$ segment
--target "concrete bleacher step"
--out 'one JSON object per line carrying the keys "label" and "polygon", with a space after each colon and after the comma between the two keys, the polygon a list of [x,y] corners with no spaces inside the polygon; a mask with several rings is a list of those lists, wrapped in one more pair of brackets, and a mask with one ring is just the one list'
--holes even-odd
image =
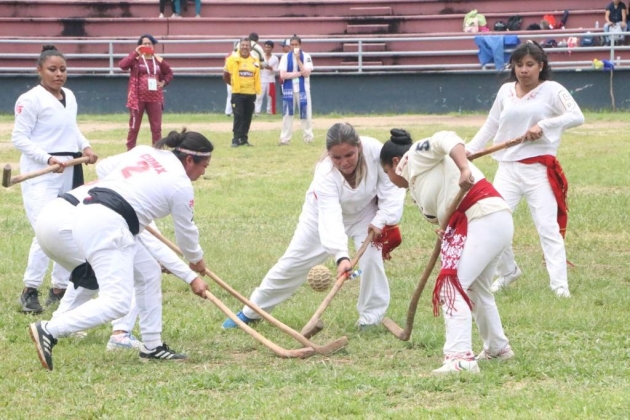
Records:
{"label": "concrete bleacher step", "polygon": [[350,9],[350,16],[389,16],[393,15],[393,11],[391,7],[354,7]]}
{"label": "concrete bleacher step", "polygon": [[[379,42],[380,43],[362,42],[362,51],[367,52],[382,52],[387,50],[387,44]],[[359,48],[359,43],[343,43],[343,52],[358,52]]]}
{"label": "concrete bleacher step", "polygon": [[352,25],[347,25],[347,30],[345,31],[349,34],[371,34],[390,33],[390,24],[354,24]]}

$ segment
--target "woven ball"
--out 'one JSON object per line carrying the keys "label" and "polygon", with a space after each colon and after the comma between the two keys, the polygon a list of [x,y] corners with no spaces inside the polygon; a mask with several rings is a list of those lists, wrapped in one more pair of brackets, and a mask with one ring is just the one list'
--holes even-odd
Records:
{"label": "woven ball", "polygon": [[308,283],[313,290],[319,292],[325,291],[331,286],[332,280],[332,276],[330,270],[325,266],[321,265],[317,265],[312,268],[308,273],[307,278]]}

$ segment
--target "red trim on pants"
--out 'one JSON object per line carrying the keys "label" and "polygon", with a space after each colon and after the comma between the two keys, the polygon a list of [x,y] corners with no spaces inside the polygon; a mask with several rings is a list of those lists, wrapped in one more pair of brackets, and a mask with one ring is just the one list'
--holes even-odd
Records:
{"label": "red trim on pants", "polygon": [[271,114],[274,115],[276,114],[276,87],[275,82],[270,82],[268,88],[268,95],[271,102]]}
{"label": "red trim on pants", "polygon": [[153,144],[157,143],[161,138],[162,113],[163,109],[162,103],[154,102],[145,102],[139,101],[137,110],[131,109],[130,110],[129,130],[127,140],[127,150],[133,149],[136,145],[138,135],[141,125],[145,109],[147,114],[149,121]]}

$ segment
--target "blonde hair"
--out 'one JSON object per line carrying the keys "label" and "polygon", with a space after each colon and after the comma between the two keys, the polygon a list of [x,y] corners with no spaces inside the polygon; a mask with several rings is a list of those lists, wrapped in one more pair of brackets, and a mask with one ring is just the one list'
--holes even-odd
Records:
{"label": "blonde hair", "polygon": [[332,147],[344,143],[359,147],[359,153],[357,165],[355,169],[355,185],[359,185],[367,175],[367,164],[364,155],[359,135],[351,124],[347,123],[335,123],[328,131],[326,137],[326,148],[328,153]]}

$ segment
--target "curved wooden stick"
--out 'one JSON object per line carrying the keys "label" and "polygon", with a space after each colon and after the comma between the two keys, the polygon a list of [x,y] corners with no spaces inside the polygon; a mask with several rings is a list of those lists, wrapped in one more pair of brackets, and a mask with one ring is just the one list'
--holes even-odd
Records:
{"label": "curved wooden stick", "polygon": [[[411,335],[412,330],[418,303],[427,282],[440,254],[442,239],[438,237],[429,261],[422,274],[418,284],[412,296],[408,309],[405,329],[400,328],[392,319],[386,318],[382,321],[383,325],[398,338],[403,341],[408,341]],[[445,230],[450,218],[467,192],[461,189],[460,190],[447,209],[445,218],[440,226],[440,230]]]}
{"label": "curved wooden stick", "polygon": [[515,146],[522,143],[526,139],[522,136],[517,138],[509,140],[505,142],[494,145],[486,148],[478,152],[470,154],[467,158],[471,161],[480,157],[488,155],[500,150]]}
{"label": "curved wooden stick", "polygon": [[[290,327],[283,323],[243,296],[230,286],[218,276],[206,267],[206,274],[219,285],[242,303],[249,307],[253,310],[265,320],[307,347],[312,348],[316,353],[328,355],[346,346],[348,343],[347,337],[344,336],[324,346],[317,345]],[[177,246],[154,229],[147,225],[145,229],[179,255],[182,255],[181,251]],[[240,324],[247,325],[241,321],[238,325],[243,328]],[[235,320],[228,314],[229,318]]]}
{"label": "curved wooden stick", "polygon": [[[8,173],[10,174],[10,166],[7,165],[3,172],[3,180],[2,185],[5,187],[9,187],[16,184],[24,181],[30,179],[58,170],[61,166],[58,164],[54,164],[42,169],[19,175],[12,177],[7,182],[8,176],[6,176],[7,171],[7,166],[9,171]],[[90,158],[89,156],[84,156],[84,157],[73,159],[63,163],[67,167],[73,166],[89,162]]]}
{"label": "curved wooden stick", "polygon": [[[334,297],[341,288],[348,277],[348,273],[347,272],[338,277],[331,290],[322,302],[314,314],[305,326],[301,330],[302,335],[308,338],[313,336],[323,329],[323,323],[320,318],[331,302]],[[371,230],[367,237],[357,252],[355,256],[351,261],[351,268],[354,268],[365,251],[372,241],[374,235]]]}

